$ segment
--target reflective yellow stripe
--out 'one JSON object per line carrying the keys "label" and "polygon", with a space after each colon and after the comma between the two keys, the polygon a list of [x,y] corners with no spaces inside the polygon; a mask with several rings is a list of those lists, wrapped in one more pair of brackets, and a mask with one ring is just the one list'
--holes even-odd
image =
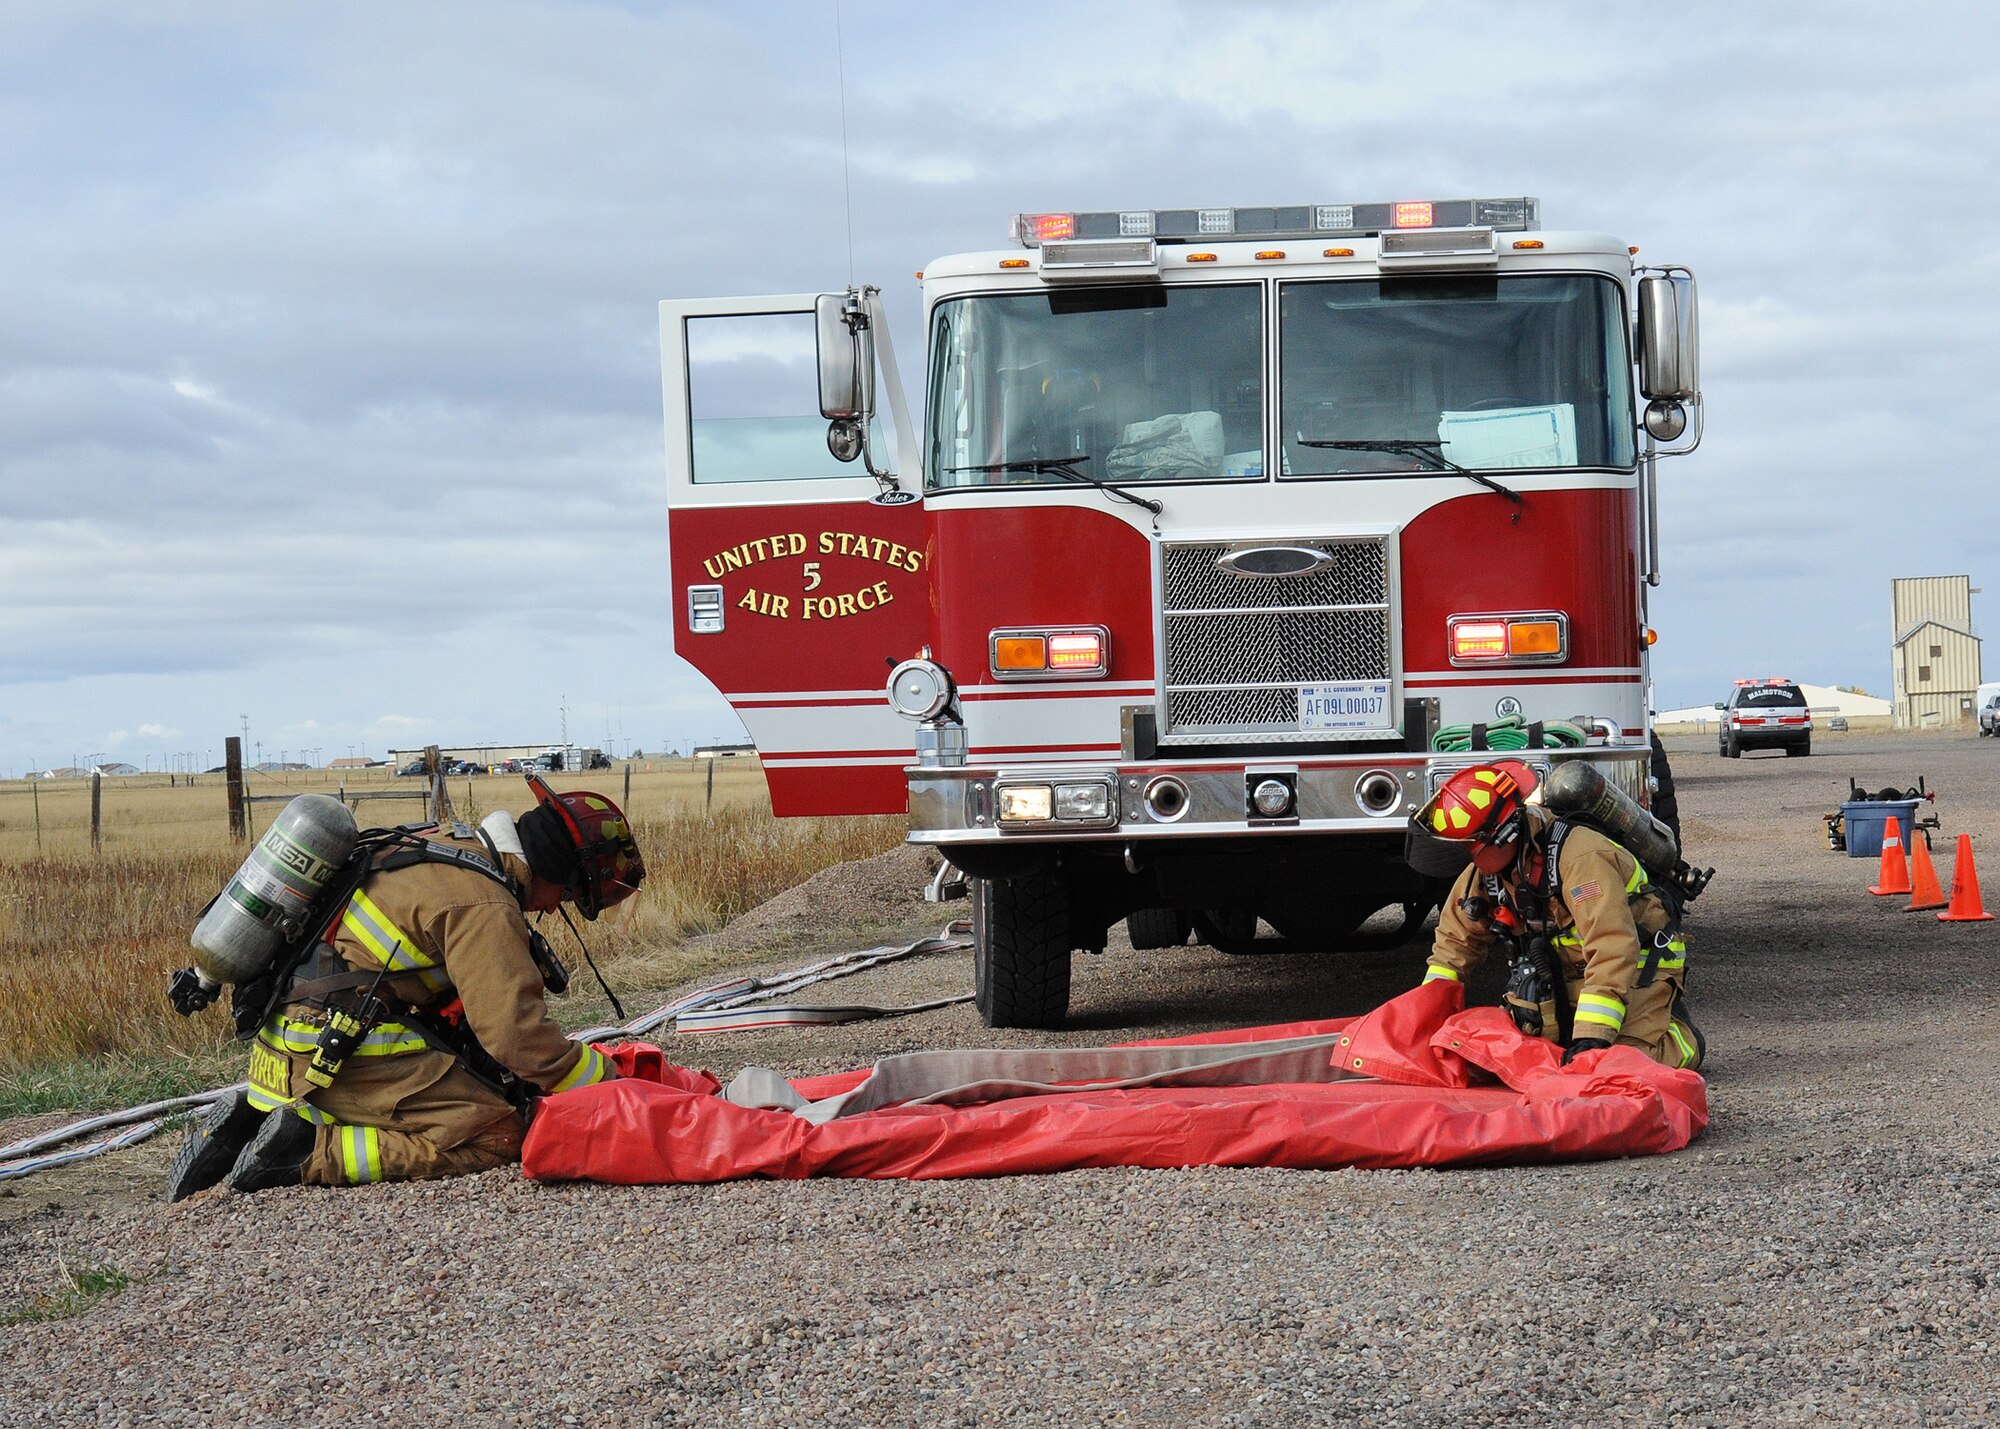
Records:
{"label": "reflective yellow stripe", "polygon": [[1427,967],[1424,982],[1435,980],[1450,980],[1456,982],[1461,980],[1459,971],[1433,963]]}
{"label": "reflective yellow stripe", "polygon": [[1635,867],[1625,886],[1625,892],[1629,897],[1638,893],[1649,882],[1643,865],[1638,865],[1635,860]]}
{"label": "reflective yellow stripe", "polygon": [[394,972],[411,972],[435,968],[437,962],[417,947],[367,896],[364,890],[356,890],[343,914],[342,923],[377,959]]}
{"label": "reflective yellow stripe", "polygon": [[1617,998],[1591,993],[1583,993],[1578,996],[1574,1020],[1578,1023],[1588,1022],[1603,1025],[1615,1031],[1621,1029],[1626,1010],[1624,1003]]}
{"label": "reflective yellow stripe", "polygon": [[582,1043],[576,1065],[550,1091],[557,1093],[607,1080],[612,1074],[611,1064],[592,1046]]}
{"label": "reflective yellow stripe", "polygon": [[[316,1050],[322,1027],[320,1023],[278,1014],[259,1034],[259,1041],[276,1050],[308,1056]],[[417,1031],[406,1024],[385,1022],[379,1024],[364,1037],[355,1054],[362,1056],[390,1056],[425,1050],[429,1045]]]}
{"label": "reflective yellow stripe", "polygon": [[1670,1020],[1669,1031],[1680,1050],[1681,1059],[1679,1064],[1681,1068],[1690,1067],[1696,1061],[1698,1053],[1696,1047],[1683,1032],[1680,1023]]}
{"label": "reflective yellow stripe", "polygon": [[1550,940],[1553,945],[1562,948],[1574,948],[1579,949],[1583,946],[1580,937],[1571,930],[1553,935]]}
{"label": "reflective yellow stripe", "polygon": [[306,1102],[276,1097],[252,1085],[248,1090],[246,1099],[252,1107],[260,1111],[288,1110],[314,1126],[328,1126],[336,1124],[330,1116]]}
{"label": "reflective yellow stripe", "polygon": [[338,1147],[343,1175],[349,1184],[367,1184],[381,1180],[383,1174],[380,1156],[380,1133],[375,1127],[341,1126],[338,1131]]}

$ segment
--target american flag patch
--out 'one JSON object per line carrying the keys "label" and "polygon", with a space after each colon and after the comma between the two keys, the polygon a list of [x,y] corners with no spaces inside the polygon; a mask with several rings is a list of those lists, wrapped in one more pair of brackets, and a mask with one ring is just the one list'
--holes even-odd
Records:
{"label": "american flag patch", "polygon": [[1593,880],[1574,887],[1569,892],[1569,898],[1571,902],[1585,901],[1600,895],[1602,890],[1600,882]]}

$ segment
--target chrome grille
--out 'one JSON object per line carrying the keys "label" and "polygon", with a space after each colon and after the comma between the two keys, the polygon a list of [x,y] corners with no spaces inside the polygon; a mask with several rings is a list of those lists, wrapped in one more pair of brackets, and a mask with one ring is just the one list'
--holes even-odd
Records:
{"label": "chrome grille", "polygon": [[[1337,741],[1376,737],[1394,724],[1394,711],[1385,712],[1381,730],[1301,730],[1299,687],[1335,681],[1389,681],[1392,674],[1387,537],[1269,541],[1162,543],[1161,552],[1163,682],[1160,739],[1162,744],[1231,740]],[[1230,552],[1265,543],[1318,550],[1329,559],[1323,568],[1292,576],[1243,577],[1217,563]]]}

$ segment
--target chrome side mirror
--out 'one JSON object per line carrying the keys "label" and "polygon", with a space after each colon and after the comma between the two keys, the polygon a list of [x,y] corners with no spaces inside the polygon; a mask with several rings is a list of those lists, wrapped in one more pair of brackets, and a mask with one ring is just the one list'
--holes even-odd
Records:
{"label": "chrome side mirror", "polygon": [[873,414],[875,354],[869,317],[860,291],[821,295],[816,301],[815,312],[821,414],[830,421],[865,425]]}
{"label": "chrome side mirror", "polygon": [[1640,391],[1646,399],[1680,403],[1699,397],[1698,338],[1695,283],[1692,275],[1682,268],[1655,273],[1641,279],[1638,289],[1638,330],[1640,354]]}
{"label": "chrome side mirror", "polygon": [[1661,398],[1649,403],[1643,415],[1644,428],[1657,441],[1667,444],[1676,440],[1685,432],[1688,422],[1687,408],[1679,402]]}

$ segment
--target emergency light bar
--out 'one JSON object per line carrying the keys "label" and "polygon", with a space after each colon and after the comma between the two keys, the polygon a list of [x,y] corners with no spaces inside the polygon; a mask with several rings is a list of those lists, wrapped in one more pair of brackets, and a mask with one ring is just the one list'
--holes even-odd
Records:
{"label": "emergency light bar", "polygon": [[1202,242],[1233,237],[1296,239],[1375,236],[1384,233],[1425,229],[1482,228],[1521,232],[1539,228],[1539,200],[1531,197],[1437,201],[1433,200],[1358,204],[1017,214],[1011,219],[1010,236],[1026,248],[1063,240],[1152,240],[1162,243]]}

